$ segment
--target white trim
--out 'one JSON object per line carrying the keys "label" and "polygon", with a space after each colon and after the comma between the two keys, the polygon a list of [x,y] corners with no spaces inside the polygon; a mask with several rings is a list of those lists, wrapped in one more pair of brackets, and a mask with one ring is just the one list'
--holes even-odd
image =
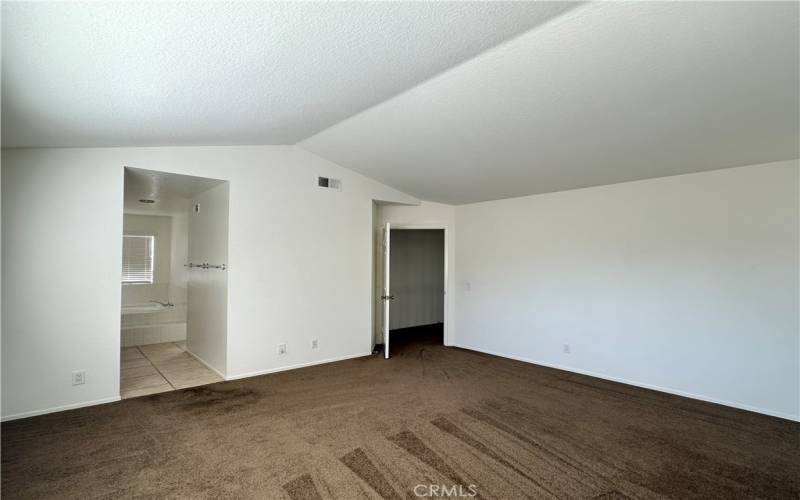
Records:
{"label": "white trim", "polygon": [[588,376],[661,392],[721,405],[771,416],[793,421],[800,421],[800,415],[794,415],[739,403],[732,402],[679,390],[640,382],[589,371],[530,359],[518,356],[506,354],[479,348],[457,344],[456,347],[533,364]]}
{"label": "white trim", "polygon": [[362,353],[347,355],[339,357],[302,363],[294,365],[255,371],[246,373],[228,376],[225,380],[235,380],[252,377],[268,374],[302,368],[317,365],[340,361],[367,356],[371,356],[373,352],[368,352],[366,353]]}
{"label": "white trim", "polygon": [[382,327],[384,350],[384,359],[390,358],[390,325],[391,303],[391,231],[391,222],[386,222],[383,230],[382,253],[382,271],[382,295],[381,299],[382,309]]}
{"label": "white trim", "polygon": [[186,352],[219,376],[224,380],[229,380],[223,373],[213,366],[208,362],[196,354],[189,350],[187,344]]}
{"label": "white trim", "polygon": [[[146,328],[155,327],[159,327],[175,325],[185,325],[187,321],[173,321],[171,322],[152,323],[146,324],[121,326],[120,331]],[[185,341],[185,339],[181,340],[160,342],[155,343],[178,342]],[[141,345],[147,345],[146,343]],[[149,314],[147,313],[141,313],[144,314]],[[137,347],[135,346],[129,346],[132,347]]]}
{"label": "white trim", "polygon": [[454,339],[450,338],[450,333],[448,328],[449,320],[452,314],[449,307],[449,299],[448,280],[450,272],[449,268],[450,264],[448,256],[449,245],[448,244],[448,238],[449,226],[444,223],[401,224],[391,223],[391,229],[407,230],[422,229],[434,229],[443,230],[444,246],[444,281],[443,322],[443,344],[446,346],[455,346]]}
{"label": "white trim", "polygon": [[106,398],[90,401],[54,407],[41,410],[36,410],[3,416],[0,420],[4,422],[24,418],[69,410],[113,402],[120,401],[120,395]]}

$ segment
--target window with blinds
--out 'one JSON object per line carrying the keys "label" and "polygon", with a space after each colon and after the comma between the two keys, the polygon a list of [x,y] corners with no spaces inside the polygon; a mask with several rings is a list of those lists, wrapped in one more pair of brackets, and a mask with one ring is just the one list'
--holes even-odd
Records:
{"label": "window with blinds", "polygon": [[154,252],[154,236],[126,235],[123,238],[123,251],[122,284],[153,284]]}

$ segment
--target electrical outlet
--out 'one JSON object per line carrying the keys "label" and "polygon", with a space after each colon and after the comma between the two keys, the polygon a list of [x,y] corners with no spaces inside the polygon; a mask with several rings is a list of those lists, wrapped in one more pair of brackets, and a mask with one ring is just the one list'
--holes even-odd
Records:
{"label": "electrical outlet", "polygon": [[571,352],[571,348],[569,344],[563,344],[563,352],[566,354],[570,354]]}
{"label": "electrical outlet", "polygon": [[277,347],[277,351],[279,355],[286,354],[287,350],[287,346],[284,342],[283,344],[278,344]]}
{"label": "electrical outlet", "polygon": [[72,385],[81,385],[85,384],[86,376],[86,372],[82,370],[80,371],[74,371],[72,374]]}
{"label": "electrical outlet", "polygon": [[316,339],[312,339],[311,344],[311,348],[313,349],[317,349],[318,347],[318,340]]}

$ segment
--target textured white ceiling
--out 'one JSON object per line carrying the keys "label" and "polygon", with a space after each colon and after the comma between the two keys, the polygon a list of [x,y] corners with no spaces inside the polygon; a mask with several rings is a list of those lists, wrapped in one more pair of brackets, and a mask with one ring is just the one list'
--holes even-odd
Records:
{"label": "textured white ceiling", "polygon": [[[153,214],[170,214],[188,212],[191,198],[226,181],[220,180],[126,167],[124,179],[124,208],[126,213]],[[142,199],[150,199],[156,202],[151,204],[144,204],[138,201]]]}
{"label": "textured white ceiling", "polygon": [[770,3],[614,2],[584,5],[476,57],[416,87],[299,143],[301,147],[422,199],[459,204],[800,157],[798,35],[800,19],[797,2]]}
{"label": "textured white ceiling", "polygon": [[2,2],[2,115],[3,147],[247,144],[291,144],[406,89],[482,51],[576,6],[568,3],[421,2],[228,2],[119,2],[75,3]]}

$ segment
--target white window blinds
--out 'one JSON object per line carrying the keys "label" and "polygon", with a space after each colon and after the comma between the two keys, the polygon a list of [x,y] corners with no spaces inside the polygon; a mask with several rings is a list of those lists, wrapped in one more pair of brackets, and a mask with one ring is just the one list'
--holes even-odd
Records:
{"label": "white window blinds", "polygon": [[123,238],[123,252],[122,283],[135,284],[153,284],[154,246],[154,236],[125,235]]}

